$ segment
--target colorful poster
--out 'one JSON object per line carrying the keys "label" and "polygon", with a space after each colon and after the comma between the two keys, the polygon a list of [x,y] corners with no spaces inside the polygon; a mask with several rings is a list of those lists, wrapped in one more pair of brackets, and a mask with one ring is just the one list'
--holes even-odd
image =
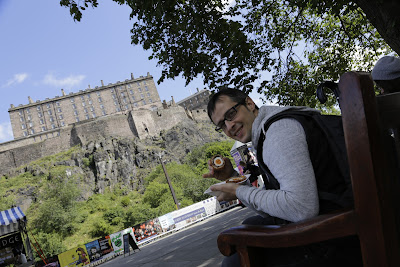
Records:
{"label": "colorful poster", "polygon": [[79,246],[75,248],[62,253],[58,255],[59,262],[61,267],[66,267],[83,266],[88,265],[90,262],[87,251],[85,246],[83,245],[84,246]]}
{"label": "colorful poster", "polygon": [[139,224],[133,227],[134,234],[136,239],[139,243],[143,242],[147,239],[151,237],[154,237],[163,232],[160,222],[158,218],[154,219],[153,219],[141,224]]}
{"label": "colorful poster", "polygon": [[98,260],[102,258],[102,256],[99,242],[97,241],[99,240],[95,240],[95,241],[90,242],[86,244],[85,245],[87,251],[89,256],[90,262],[93,262]]}
{"label": "colorful poster", "polygon": [[113,249],[110,238],[108,237],[109,238],[105,237],[107,238],[102,238],[98,239],[99,244],[100,248],[100,249],[102,256],[104,256],[112,252],[113,250]]}
{"label": "colorful poster", "polygon": [[128,233],[131,234],[132,237],[136,243],[138,243],[137,242],[133,233],[133,229],[132,228],[128,228],[121,231],[110,235],[111,242],[114,250],[114,254],[115,252],[116,254],[122,251],[123,251],[123,235]]}

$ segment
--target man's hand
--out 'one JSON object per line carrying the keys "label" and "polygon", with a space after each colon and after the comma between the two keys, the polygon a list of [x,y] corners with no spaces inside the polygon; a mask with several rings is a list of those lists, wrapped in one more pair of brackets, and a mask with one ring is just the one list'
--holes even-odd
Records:
{"label": "man's hand", "polygon": [[213,185],[209,188],[213,191],[220,191],[222,192],[217,198],[218,201],[229,201],[237,199],[236,194],[236,189],[241,185],[234,183],[224,183],[226,184],[221,184]]}
{"label": "man's hand", "polygon": [[203,174],[203,178],[215,178],[219,180],[223,181],[231,177],[234,172],[234,170],[230,160],[226,157],[224,157],[225,165],[220,169],[215,169],[212,167],[212,163],[210,159],[208,162],[209,173],[205,174]]}

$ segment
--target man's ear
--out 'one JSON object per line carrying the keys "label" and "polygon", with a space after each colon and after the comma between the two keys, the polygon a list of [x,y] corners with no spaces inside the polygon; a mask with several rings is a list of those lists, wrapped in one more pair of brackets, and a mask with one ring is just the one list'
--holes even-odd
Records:
{"label": "man's ear", "polygon": [[250,111],[254,111],[256,109],[255,106],[256,106],[253,100],[249,97],[247,97],[245,101],[246,101],[246,105]]}

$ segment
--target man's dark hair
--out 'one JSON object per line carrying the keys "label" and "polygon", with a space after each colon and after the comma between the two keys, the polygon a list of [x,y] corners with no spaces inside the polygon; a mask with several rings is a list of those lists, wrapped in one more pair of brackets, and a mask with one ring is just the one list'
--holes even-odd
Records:
{"label": "man's dark hair", "polygon": [[[208,116],[212,122],[211,116],[215,110],[215,106],[218,101],[220,97],[224,95],[229,97],[233,102],[237,103],[244,102],[248,95],[242,91],[237,89],[227,88],[222,88],[224,89],[220,89],[217,93],[211,95],[207,107]],[[257,105],[255,109],[258,109]]]}

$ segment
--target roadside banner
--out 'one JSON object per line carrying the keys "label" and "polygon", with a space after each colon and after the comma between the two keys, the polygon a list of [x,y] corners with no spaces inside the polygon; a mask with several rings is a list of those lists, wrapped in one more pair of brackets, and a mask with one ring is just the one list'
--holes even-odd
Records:
{"label": "roadside banner", "polygon": [[133,228],[134,234],[137,241],[137,242],[141,243],[150,238],[150,237],[154,237],[162,233],[163,231],[160,222],[158,218],[156,218],[137,225],[136,224]]}
{"label": "roadside banner", "polygon": [[114,254],[115,252],[116,254],[122,251],[123,251],[123,235],[129,233],[132,237],[135,242],[137,242],[133,233],[133,229],[132,228],[128,228],[121,231],[110,235],[111,242],[114,250]]}
{"label": "roadside banner", "polygon": [[99,244],[100,248],[100,249],[102,256],[104,256],[112,252],[113,252],[113,249],[109,235],[107,239],[107,237],[98,239]]}
{"label": "roadside banner", "polygon": [[88,265],[90,262],[87,251],[85,246],[83,245],[84,246],[79,246],[62,253],[58,255],[59,262],[61,267],[66,267],[83,266]]}
{"label": "roadside banner", "polygon": [[102,258],[102,256],[99,241],[97,240],[90,242],[86,244],[85,245],[91,263],[98,260]]}

